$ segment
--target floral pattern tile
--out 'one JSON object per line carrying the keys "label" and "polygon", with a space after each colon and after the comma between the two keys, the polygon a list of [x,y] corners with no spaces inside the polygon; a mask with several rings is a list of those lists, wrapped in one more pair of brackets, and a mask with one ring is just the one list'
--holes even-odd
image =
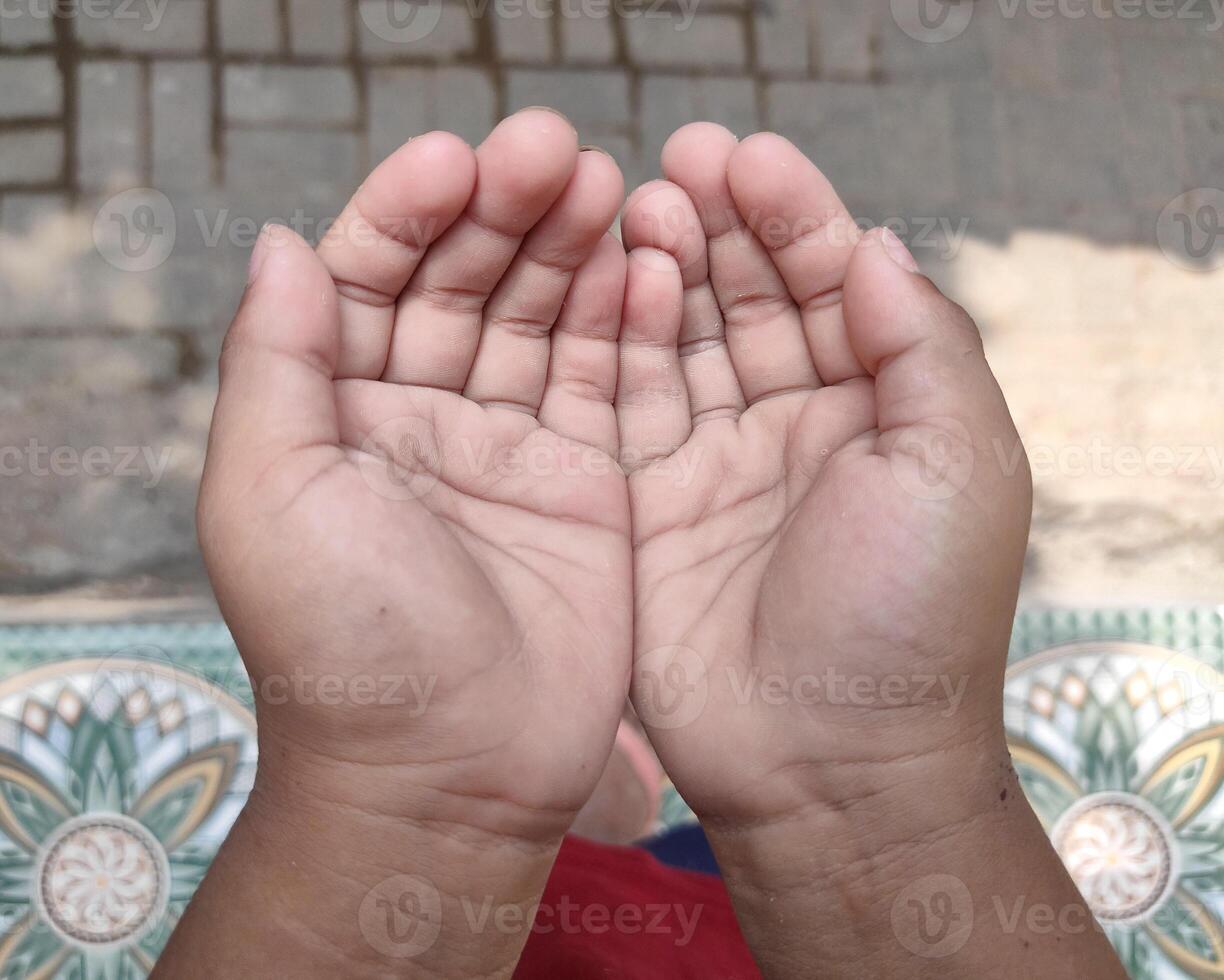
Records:
{"label": "floral pattern tile", "polygon": [[1065,863],[1135,980],[1224,977],[1224,609],[1029,611],[1017,618],[1005,691],[1005,718],[1013,760],[1026,792]]}
{"label": "floral pattern tile", "polygon": [[[1024,789],[1064,861],[1135,980],[1224,979],[1224,608],[1193,609],[1025,610],[1016,618],[1005,690],[1005,718],[1013,760]],[[668,828],[696,821],[674,787],[665,787],[662,821]]]}
{"label": "floral pattern tile", "polygon": [[[109,625],[0,627],[0,980],[124,980],[146,976],[246,799],[256,768],[255,724],[249,684],[223,623]],[[1219,609],[1024,611],[1015,622],[1005,695],[1005,719],[1017,772],[1048,833],[1134,978],[1150,980],[1224,976],[1224,615]],[[672,827],[693,817],[671,787],[665,793],[662,823]]]}
{"label": "floral pattern tile", "polygon": [[222,626],[32,629],[9,629],[0,634],[0,942],[0,978],[69,978],[87,980],[146,977],[247,797],[256,761],[254,717],[232,645]]}

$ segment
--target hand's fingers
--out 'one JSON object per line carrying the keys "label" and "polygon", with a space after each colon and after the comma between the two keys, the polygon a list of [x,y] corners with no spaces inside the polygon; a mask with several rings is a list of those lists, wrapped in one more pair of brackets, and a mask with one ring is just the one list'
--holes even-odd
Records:
{"label": "hand's fingers", "polygon": [[971,318],[921,274],[905,246],[892,232],[879,228],[862,238],[848,268],[844,301],[849,340],[859,360],[875,378],[880,453],[914,469],[913,481],[902,479],[928,500],[948,499],[973,485],[979,491],[975,496],[982,511],[1009,514],[1026,503],[1032,485],[1021,445],[1003,395],[985,359],[981,337]]}
{"label": "hand's fingers", "polygon": [[578,152],[577,136],[571,125],[560,115],[540,108],[521,111],[500,123],[477,150],[477,185],[465,212],[428,251],[401,296],[383,380],[462,391],[478,347],[484,306],[513,260],[524,237],[564,190],[575,168]]}
{"label": "hand's fingers", "polygon": [[665,144],[662,162],[665,175],[684,190],[695,205],[707,237],[711,282],[725,321],[727,343],[741,389],[748,403],[789,391],[819,387],[820,380],[813,365],[797,307],[764,246],[742,220],[728,186],[727,165],[738,143],[729,131],[709,123],[693,123],[678,130]]}
{"label": "hand's fingers", "polygon": [[357,192],[319,245],[318,253],[331,274],[339,292],[341,331],[337,378],[379,378],[385,367],[398,299],[428,246],[446,231],[467,205],[476,183],[476,157],[469,146],[453,134],[435,131],[412,140],[377,167]]}
{"label": "hand's fingers", "polygon": [[741,215],[765,245],[800,311],[805,333],[819,376],[826,385],[866,375],[847,339],[841,301],[847,268],[861,234],[827,178],[804,154],[784,138],[772,133],[759,133],[744,140],[732,154],[728,167],[728,183]]}
{"label": "hand's fingers", "polygon": [[318,448],[338,453],[339,439],[333,380],[339,344],[339,320],[336,291],[328,271],[309,245],[287,227],[269,226],[262,233],[252,257],[253,280],[225,340],[220,362],[220,387],[210,435],[205,483],[215,480],[225,487],[225,497],[239,497],[291,454]]}
{"label": "hand's fingers", "polygon": [[581,153],[574,173],[561,197],[525,238],[520,250],[486,306],[478,351],[463,394],[482,405],[497,405],[535,414],[542,398],[549,365],[550,334],[569,292],[575,269],[586,260],[611,225],[623,201],[624,181],[614,160],[604,152],[590,151]]}
{"label": "hand's fingers", "polygon": [[[467,512],[464,501],[474,497],[563,521],[590,521],[590,498],[588,493],[575,493],[572,479],[539,479],[540,466],[554,473],[575,471],[591,463],[611,473],[611,461],[593,459],[593,450],[575,452],[528,415],[516,412],[490,412],[460,394],[351,378],[335,385],[343,445],[364,447],[357,459],[375,486],[386,488],[395,500],[402,491],[413,499],[428,499],[434,513],[451,522],[463,522]],[[624,528],[627,503],[617,481],[603,481],[601,518],[608,527]]]}
{"label": "hand's fingers", "polygon": [[622,232],[626,248],[651,247],[670,253],[679,265],[684,285],[684,307],[679,339],[679,352],[688,390],[694,426],[713,418],[738,417],[747,406],[727,346],[724,320],[709,279],[706,237],[694,205],[683,189],[667,181],[653,181],[637,189],[627,202],[622,222]]}
{"label": "hand's fingers", "polygon": [[585,263],[577,270],[561,314],[551,335],[552,346],[547,381],[538,416],[540,423],[557,434],[600,449],[616,459],[619,442],[617,420],[613,406],[618,376],[618,344],[626,279],[626,255],[620,242],[612,234],[606,234]]}
{"label": "hand's fingers", "polygon": [[676,184],[666,180],[652,180],[636,188],[625,204],[621,227],[622,238],[627,251],[641,247],[654,248],[671,253],[680,269],[685,290],[694,289],[704,284],[716,311],[717,307],[710,285],[706,235],[694,204],[685,191]]}
{"label": "hand's fingers", "polygon": [[629,254],[621,333],[619,375],[616,400],[622,462],[629,473],[676,451],[691,435],[691,413],[677,346],[682,316],[683,290],[679,267],[669,253],[642,247]]}

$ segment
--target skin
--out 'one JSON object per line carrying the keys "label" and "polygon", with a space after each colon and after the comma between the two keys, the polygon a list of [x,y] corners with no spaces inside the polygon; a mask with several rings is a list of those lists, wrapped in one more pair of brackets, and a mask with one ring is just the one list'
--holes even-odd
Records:
{"label": "skin", "polygon": [[[1076,967],[1094,977],[1124,976],[1108,944],[1096,929],[1067,934],[1009,927],[990,912],[1019,898],[1090,916],[1019,789],[1009,762],[1001,718],[1003,673],[1028,532],[1032,483],[1022,447],[970,317],[936,291],[898,240],[875,232],[862,237],[828,181],[791,143],[770,133],[738,141],[722,127],[695,123],[676,132],[662,151],[665,180],[640,187],[627,204],[623,229],[630,253],[618,399],[624,449],[650,445],[629,478],[634,540],[635,612],[634,702],[666,769],[707,830],[753,953],[766,976],[876,977],[1047,976]],[[947,955],[917,955],[901,938],[917,936],[920,914],[904,889],[913,885],[934,920],[947,894],[968,922],[961,891],[928,887],[930,874],[955,878],[980,912],[968,936]],[[658,476],[659,470],[692,474],[684,486]],[[1000,840],[1007,840],[1007,862],[995,860]]]}
{"label": "skin", "polygon": [[[623,200],[623,180],[610,156],[579,151],[574,128],[555,112],[530,109],[503,122],[476,151],[444,132],[415,139],[371,175],[316,255],[285,228],[267,232],[252,263],[258,269],[224,345],[221,385],[200,501],[199,534],[212,581],[258,694],[261,767],[253,799],[165,955],[167,976],[273,975],[259,965],[296,976],[381,974],[387,967],[356,927],[364,894],[394,874],[422,875],[448,927],[412,964],[423,972],[508,975],[527,931],[472,941],[462,904],[530,907],[539,898],[560,841],[604,769],[627,694],[632,610],[629,517],[612,404],[625,256],[607,230]],[[252,851],[293,856],[274,865],[270,890],[295,925],[292,949],[262,939],[242,948],[203,940],[222,924],[239,937],[256,928],[241,896],[270,888],[244,874]],[[268,698],[296,675],[344,678],[342,697],[314,697]],[[322,906],[311,879],[330,883]]]}
{"label": "skin", "polygon": [[[628,689],[664,765],[709,832],[749,944],[768,977],[1004,976],[1123,975],[1098,932],[1054,935],[980,915],[956,949],[938,957],[914,942],[921,908],[947,909],[928,876],[953,877],[983,911],[997,898],[1083,907],[1010,772],[1000,721],[1002,673],[1027,532],[1030,482],[1018,440],[972,324],[883,237],[859,235],[824,178],[791,144],[767,133],[742,142],[708,123],[682,128],[664,150],[666,180],[638,189],[623,214],[625,249],[606,233],[624,194],[619,171],[605,154],[579,151],[572,126],[548,110],[525,110],[501,124],[475,152],[445,133],[415,139],[371,175],[317,253],[283,228],[262,237],[247,294],[227,338],[198,521],[213,586],[256,686],[262,762],[251,800],[162,956],[156,976],[510,976],[560,841],[604,769]],[[341,678],[341,697],[268,697],[284,677]],[[473,928],[470,911],[484,905],[519,911],[519,928]],[[399,703],[369,703],[369,683],[382,695],[398,679]],[[997,446],[1020,452],[1011,472],[998,464]],[[949,686],[918,689],[931,675]]]}

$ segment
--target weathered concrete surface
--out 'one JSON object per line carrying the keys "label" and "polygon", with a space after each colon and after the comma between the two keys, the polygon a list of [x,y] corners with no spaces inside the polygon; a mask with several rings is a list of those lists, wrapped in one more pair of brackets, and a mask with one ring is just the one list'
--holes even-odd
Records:
{"label": "weathered concrete surface", "polygon": [[[1057,602],[1219,598],[1224,592],[1224,547],[1222,374],[1222,274],[1187,271],[1160,249],[1161,212],[1187,190],[1224,183],[1224,31],[1213,29],[1210,6],[1178,7],[1201,17],[1038,17],[995,0],[949,11],[956,38],[927,44],[891,3],[711,0],[686,11],[676,4],[654,18],[593,16],[579,4],[499,5],[475,19],[459,0],[447,0],[425,36],[389,36],[381,1],[174,0],[162,21],[6,16],[0,24],[0,448],[20,454],[16,472],[0,477],[0,592],[208,596],[192,533],[192,509],[215,381],[213,363],[256,228],[269,217],[298,224],[308,235],[334,215],[370,165],[416,131],[448,127],[475,141],[501,113],[531,102],[554,102],[619,159],[631,184],[657,173],[657,151],[674,127],[695,118],[718,119],[740,133],[772,126],[794,139],[828,171],[856,215],[898,226],[928,269],[978,315],[1037,469],[1038,499],[1027,592]],[[123,225],[161,247],[171,214],[176,235],[165,262],[145,272],[123,249]],[[136,186],[157,191],[114,203],[112,195]],[[119,467],[133,445],[146,455]]]}

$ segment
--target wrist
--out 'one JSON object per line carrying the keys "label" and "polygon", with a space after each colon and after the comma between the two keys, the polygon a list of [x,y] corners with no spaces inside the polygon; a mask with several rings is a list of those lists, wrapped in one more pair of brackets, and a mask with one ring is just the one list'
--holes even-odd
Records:
{"label": "wrist", "polygon": [[715,815],[702,815],[702,821],[725,874],[772,891],[810,888],[814,877],[845,879],[848,887],[872,888],[877,875],[886,879],[911,857],[925,851],[935,839],[997,822],[1010,804],[1028,809],[1001,735],[951,745],[937,752],[866,763],[819,765],[807,777],[814,790],[791,793],[787,807],[746,818],[725,819]]}
{"label": "wrist", "polygon": [[[795,810],[751,823],[714,823],[706,828],[746,938],[766,977],[809,976],[813,970],[832,979],[861,976],[971,978],[1012,976],[1017,960],[1031,965],[1033,975],[1072,974],[1123,978],[1117,960],[1024,796],[1001,736],[898,762],[860,779],[857,793],[843,780],[836,791]],[[809,943],[796,937],[810,934],[819,938]]]}
{"label": "wrist", "polygon": [[350,730],[339,737],[318,738],[318,725],[284,724],[259,712],[259,767],[256,783],[265,797],[287,808],[323,809],[429,829],[467,841],[514,844],[523,850],[557,847],[575,818],[583,800],[551,799],[529,789],[530,782],[487,762],[476,749],[468,756],[452,756],[422,749],[429,736],[401,728],[391,736],[380,733],[370,737]]}
{"label": "wrist", "polygon": [[310,930],[320,956],[334,955],[346,975],[382,975],[405,968],[420,976],[508,977],[513,973],[562,838],[510,835],[433,813],[424,795],[408,791],[399,806],[388,811],[368,798],[331,798],[345,791],[333,784],[323,792],[316,772],[304,778],[260,775],[241,819],[241,830],[256,861],[277,868],[284,900],[295,908],[292,919]]}

